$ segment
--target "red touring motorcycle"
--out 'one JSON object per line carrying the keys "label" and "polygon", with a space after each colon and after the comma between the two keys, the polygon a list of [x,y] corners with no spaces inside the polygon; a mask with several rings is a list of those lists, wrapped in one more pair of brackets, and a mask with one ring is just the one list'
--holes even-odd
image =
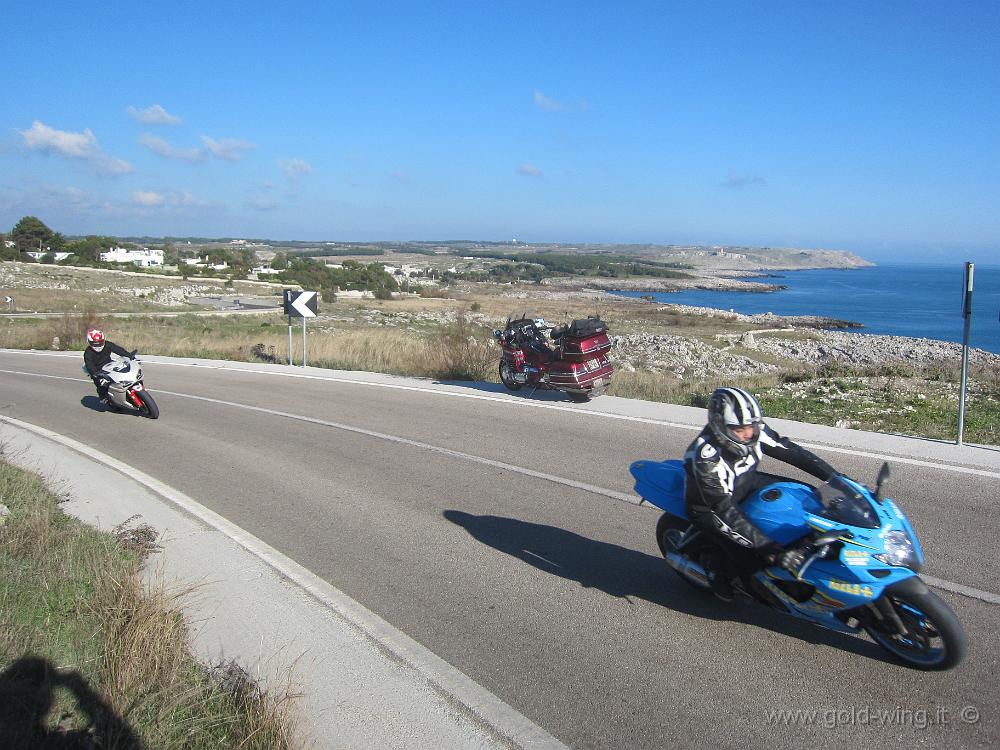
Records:
{"label": "red touring motorcycle", "polygon": [[[611,346],[605,323],[596,317],[574,320],[570,325],[548,326],[542,318],[532,319],[523,316],[517,320],[508,319],[503,329],[494,330],[494,335],[502,349],[499,373],[501,381],[509,390],[516,391],[526,384],[535,388],[565,391],[573,401],[586,401],[603,393],[610,383],[613,367],[608,355]],[[544,339],[545,330],[550,330],[554,348]]]}

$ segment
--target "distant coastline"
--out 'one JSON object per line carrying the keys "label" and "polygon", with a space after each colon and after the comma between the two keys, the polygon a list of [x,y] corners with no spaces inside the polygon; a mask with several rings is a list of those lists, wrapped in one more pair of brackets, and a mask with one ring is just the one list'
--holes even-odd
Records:
{"label": "distant coastline", "polygon": [[[782,318],[809,318],[824,321],[822,328],[857,328],[866,334],[893,336],[961,343],[963,332],[959,294],[963,283],[964,263],[942,265],[902,264],[872,265],[847,275],[835,274],[836,268],[804,269],[784,275],[782,285],[730,279],[717,283],[700,279],[669,289],[640,290],[622,285],[607,291],[618,296],[639,297],[659,305],[678,305],[690,309],[728,311],[750,316],[771,315]],[[997,323],[997,312],[1000,307],[1000,270],[985,265],[976,277],[970,345],[1000,354],[1000,327]],[[756,292],[760,294],[733,294],[733,292]],[[775,278],[769,270],[764,278]]]}

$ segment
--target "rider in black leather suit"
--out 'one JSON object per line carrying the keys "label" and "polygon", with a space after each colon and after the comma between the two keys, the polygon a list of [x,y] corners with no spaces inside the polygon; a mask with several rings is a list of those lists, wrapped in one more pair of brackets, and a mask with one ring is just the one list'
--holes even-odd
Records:
{"label": "rider in black leather suit", "polygon": [[814,454],[788,439],[780,436],[763,422],[762,411],[756,399],[746,391],[735,387],[718,388],[711,397],[708,409],[709,422],[685,452],[686,490],[686,510],[689,518],[696,527],[711,536],[720,555],[710,551],[703,560],[715,595],[727,600],[732,598],[731,579],[756,569],[765,559],[794,571],[804,562],[804,552],[794,547],[784,549],[751,522],[740,507],[740,502],[754,491],[774,482],[794,480],[761,472],[757,470],[764,455],[779,459],[825,482],[838,474],[833,467]]}
{"label": "rider in black leather suit", "polygon": [[100,399],[105,402],[108,400],[108,388],[110,384],[107,378],[102,376],[102,370],[105,365],[112,360],[112,354],[124,357],[131,357],[133,353],[106,339],[102,331],[91,327],[87,332],[87,338],[88,346],[84,353],[85,369],[92,379]]}

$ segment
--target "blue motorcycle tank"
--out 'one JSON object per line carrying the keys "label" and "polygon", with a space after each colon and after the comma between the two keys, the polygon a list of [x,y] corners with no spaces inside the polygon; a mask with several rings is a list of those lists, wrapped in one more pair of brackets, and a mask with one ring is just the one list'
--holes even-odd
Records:
{"label": "blue motorcycle tank", "polygon": [[741,505],[744,512],[756,526],[768,536],[784,546],[796,541],[812,530],[806,520],[808,514],[822,514],[823,508],[814,490],[809,486],[794,482],[783,482],[770,485],[761,492],[751,495]]}

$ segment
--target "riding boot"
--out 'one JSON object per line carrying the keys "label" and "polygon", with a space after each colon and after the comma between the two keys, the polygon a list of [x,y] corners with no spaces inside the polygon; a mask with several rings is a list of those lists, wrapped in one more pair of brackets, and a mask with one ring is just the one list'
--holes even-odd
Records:
{"label": "riding boot", "polygon": [[721,553],[715,550],[705,550],[699,557],[699,561],[704,569],[713,593],[719,599],[726,602],[732,602],[734,598],[734,590],[729,578],[726,564],[722,557]]}

